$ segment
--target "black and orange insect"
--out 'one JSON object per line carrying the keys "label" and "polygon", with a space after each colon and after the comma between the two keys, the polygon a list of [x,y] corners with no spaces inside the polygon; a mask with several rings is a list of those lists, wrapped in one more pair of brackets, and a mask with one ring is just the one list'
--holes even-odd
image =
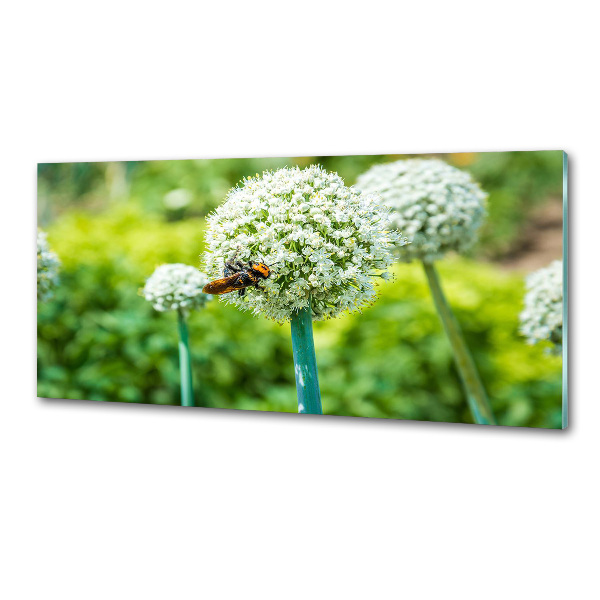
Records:
{"label": "black and orange insect", "polygon": [[235,255],[232,260],[225,263],[225,267],[223,273],[223,277],[210,282],[204,286],[203,292],[208,294],[219,295],[229,293],[234,291],[238,291],[239,296],[244,296],[247,287],[254,287],[260,290],[264,289],[258,284],[263,280],[269,278],[271,271],[270,267],[262,262],[256,262],[250,261],[246,266],[241,262],[235,260]]}

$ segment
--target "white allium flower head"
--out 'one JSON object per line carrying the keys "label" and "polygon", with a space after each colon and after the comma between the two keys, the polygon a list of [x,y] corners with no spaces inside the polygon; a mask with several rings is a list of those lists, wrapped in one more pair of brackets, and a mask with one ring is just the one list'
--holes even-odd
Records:
{"label": "white allium flower head", "polygon": [[469,174],[438,159],[407,159],[390,163],[375,165],[358,177],[356,187],[364,192],[380,194],[385,205],[391,208],[392,223],[407,236],[411,244],[400,253],[400,260],[408,262],[415,259],[431,262],[441,258],[449,251],[466,251],[477,240],[477,233],[486,215],[486,195]]}
{"label": "white allium flower head", "polygon": [[288,321],[298,311],[311,305],[314,320],[332,318],[347,310],[355,311],[374,301],[377,295],[375,282],[386,274],[394,259],[392,253],[393,247],[406,243],[390,225],[388,210],[381,206],[376,196],[361,193],[345,185],[340,176],[314,164],[306,168],[284,168],[246,179],[230,191],[224,203],[208,217],[205,260],[207,273],[216,278],[221,277],[225,262],[237,254],[236,260],[262,262],[272,266],[271,277],[260,282],[265,291],[249,288],[242,298],[235,292],[220,296],[224,302],[280,322]]}
{"label": "white allium flower head", "polygon": [[171,191],[166,194],[163,199],[163,202],[166,208],[170,210],[177,210],[189,206],[193,198],[192,192],[187,189],[179,188]]}
{"label": "white allium flower head", "polygon": [[520,330],[530,344],[534,344],[543,341],[550,341],[554,346],[555,352],[560,353],[562,346],[563,281],[563,264],[561,260],[556,260],[546,267],[532,273],[526,277],[526,292],[524,300],[525,307],[520,316],[521,325]]}
{"label": "white allium flower head", "polygon": [[148,279],[142,293],[158,312],[181,309],[185,314],[191,310],[202,308],[211,297],[201,291],[209,279],[205,274],[192,266],[177,263],[162,265],[156,268],[154,272]]}
{"label": "white allium flower head", "polygon": [[46,301],[52,297],[53,288],[58,284],[58,270],[60,265],[60,261],[55,253],[51,251],[47,239],[47,234],[41,230],[38,230],[37,239],[37,299],[42,302]]}

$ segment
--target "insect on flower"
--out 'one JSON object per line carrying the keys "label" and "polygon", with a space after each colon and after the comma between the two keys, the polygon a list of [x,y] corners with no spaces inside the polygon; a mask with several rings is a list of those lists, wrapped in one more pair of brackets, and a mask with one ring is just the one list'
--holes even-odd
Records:
{"label": "insect on flower", "polygon": [[240,297],[244,295],[247,287],[254,287],[260,290],[264,289],[259,284],[261,280],[269,278],[271,271],[270,267],[263,262],[257,262],[251,261],[246,265],[239,261],[234,261],[237,254],[229,261],[225,263],[225,267],[223,273],[223,278],[217,279],[204,286],[203,292],[207,294],[220,295],[232,292],[237,290]]}
{"label": "insect on flower", "polygon": [[335,317],[345,311],[358,311],[377,297],[377,283],[382,272],[387,272],[394,262],[393,248],[406,243],[391,226],[387,209],[381,206],[377,194],[364,194],[346,185],[340,176],[315,165],[304,168],[284,168],[245,179],[229,192],[225,201],[207,217],[205,263],[206,271],[215,279],[222,276],[225,262],[233,262],[229,253],[237,249],[245,264],[252,260],[278,265],[267,280],[261,282],[265,289],[264,294],[250,291],[244,295],[225,293],[219,296],[223,302],[282,323],[292,321],[302,309],[312,306],[312,320],[322,320]]}

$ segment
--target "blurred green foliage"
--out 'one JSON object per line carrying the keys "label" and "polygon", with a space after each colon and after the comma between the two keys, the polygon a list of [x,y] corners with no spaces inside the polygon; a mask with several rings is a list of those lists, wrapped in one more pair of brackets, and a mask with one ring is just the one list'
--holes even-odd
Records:
{"label": "blurred green foliage", "polygon": [[[42,164],[38,165],[38,207],[41,225],[45,226],[60,215],[74,207],[95,212],[100,212],[126,200],[137,205],[146,212],[159,214],[170,220],[204,216],[222,202],[229,189],[244,178],[269,169],[295,165],[305,166],[316,162],[340,174],[349,185],[354,184],[358,175],[374,164],[418,155],[351,155],[326,157],[264,158],[84,163]],[[482,232],[478,253],[494,258],[510,255],[517,248],[529,215],[543,201],[550,197],[560,198],[562,191],[562,151],[540,151],[536,152],[509,152],[434,154],[422,156],[437,156],[460,168],[468,170],[489,194],[489,219]],[[189,205],[177,208],[169,207],[165,199],[168,194],[178,189],[189,196]]]}
{"label": "blurred green foliage", "polygon": [[488,219],[480,234],[479,250],[489,257],[495,258],[513,255],[521,250],[521,244],[527,241],[523,231],[533,210],[549,199],[562,199],[562,151],[540,151],[538,152],[498,152],[482,154],[469,165],[468,169],[489,195],[488,206]]}
{"label": "blurred green foliage", "polygon": [[[168,222],[159,211],[144,212],[138,203],[119,203],[101,213],[67,212],[48,227],[50,244],[62,259],[61,284],[53,301],[38,306],[38,396],[167,404],[179,403],[176,314],[157,314],[138,292],[157,264],[177,261],[199,266],[204,222],[199,216]],[[381,300],[364,313],[315,324],[315,339],[324,411],[329,414],[472,423],[448,344],[432,304],[420,264],[397,266],[397,280],[383,284]],[[523,292],[522,277],[464,259],[453,259],[438,264],[444,286],[464,330],[500,424],[557,428],[561,427],[561,361],[537,347],[527,346],[516,330]],[[203,311],[192,314],[189,320],[197,405],[213,407],[296,412],[297,408],[289,329],[214,301]]]}

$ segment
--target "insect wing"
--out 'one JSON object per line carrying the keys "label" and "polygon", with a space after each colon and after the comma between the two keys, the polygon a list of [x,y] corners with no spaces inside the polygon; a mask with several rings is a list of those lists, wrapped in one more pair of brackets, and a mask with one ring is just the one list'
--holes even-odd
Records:
{"label": "insect wing", "polygon": [[217,279],[205,285],[203,289],[204,293],[215,295],[219,295],[231,292],[246,287],[246,285],[239,273],[228,277]]}

